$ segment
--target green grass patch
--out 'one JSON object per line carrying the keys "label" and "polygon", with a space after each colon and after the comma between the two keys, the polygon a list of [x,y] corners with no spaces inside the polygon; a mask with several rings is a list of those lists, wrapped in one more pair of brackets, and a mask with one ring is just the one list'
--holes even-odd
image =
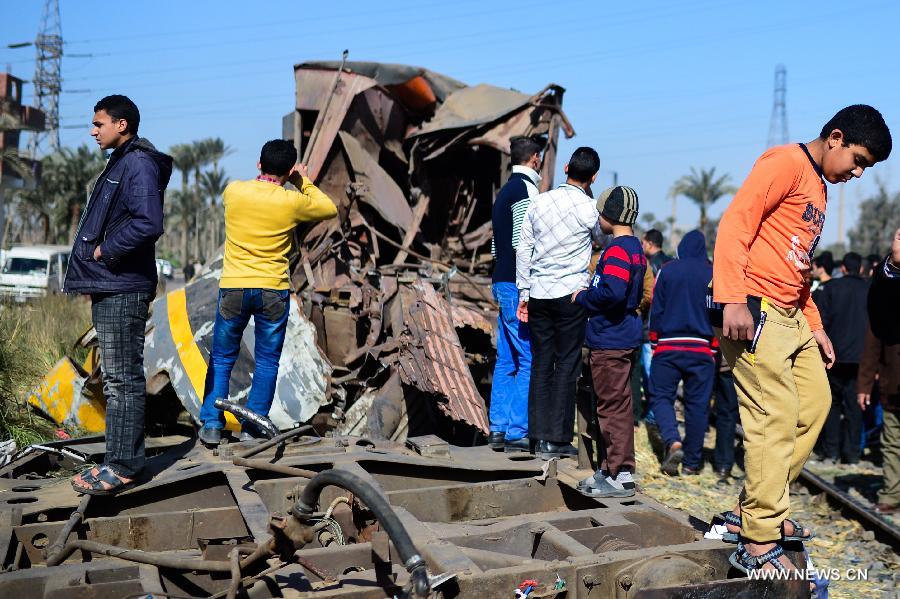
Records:
{"label": "green grass patch", "polygon": [[57,361],[67,354],[80,363],[88,353],[84,348],[73,348],[74,343],[91,325],[90,304],[79,297],[50,296],[27,304],[0,304],[0,439],[14,438],[19,448],[51,438],[58,426],[34,413],[27,407],[26,400],[29,394]]}

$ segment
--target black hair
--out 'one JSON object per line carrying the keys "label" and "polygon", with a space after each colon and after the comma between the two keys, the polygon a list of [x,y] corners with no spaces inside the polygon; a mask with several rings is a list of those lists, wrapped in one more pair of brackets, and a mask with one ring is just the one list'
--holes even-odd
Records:
{"label": "black hair", "polygon": [[854,144],[863,146],[868,149],[876,162],[885,161],[890,154],[892,147],[892,140],[890,131],[879,111],[868,105],[859,104],[843,108],[830,119],[821,130],[820,139],[826,140],[833,130],[837,129],[842,132],[844,145]]}
{"label": "black hair", "polygon": [[599,169],[600,161],[598,153],[592,148],[588,147],[579,147],[573,153],[568,163],[568,167],[567,176],[571,179],[580,183],[589,183]]}
{"label": "black hair", "polygon": [[261,169],[264,174],[273,175],[279,177],[287,175],[297,162],[297,152],[292,142],[280,139],[276,139],[267,142],[263,145],[260,156]]}
{"label": "black hair", "polygon": [[540,144],[532,138],[528,136],[518,136],[510,138],[510,151],[512,164],[517,165],[523,165],[528,162],[533,155],[540,154],[542,148]]}
{"label": "black hair", "polygon": [[649,229],[644,235],[644,240],[656,246],[657,247],[662,248],[663,242],[663,234],[659,230],[655,229]]}
{"label": "black hair", "polygon": [[831,275],[835,265],[832,253],[826,250],[821,253],[813,259],[813,264],[818,267],[824,268],[829,275]]}
{"label": "black hair", "polygon": [[843,267],[845,268],[848,274],[855,275],[860,274],[863,261],[863,259],[861,255],[855,252],[849,252],[843,257],[842,262]]}
{"label": "black hair", "polygon": [[140,115],[138,107],[131,99],[126,96],[117,94],[107,96],[98,101],[94,107],[94,112],[105,111],[112,119],[117,120],[121,119],[126,121],[128,125],[127,133],[137,135],[140,123]]}

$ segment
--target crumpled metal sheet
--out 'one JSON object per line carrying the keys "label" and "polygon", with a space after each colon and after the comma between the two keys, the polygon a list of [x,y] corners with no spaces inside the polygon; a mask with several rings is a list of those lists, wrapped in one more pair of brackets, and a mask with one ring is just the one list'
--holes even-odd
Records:
{"label": "crumpled metal sheet", "polygon": [[394,181],[379,165],[376,159],[369,153],[365,151],[357,140],[347,132],[340,131],[339,136],[349,160],[355,182],[361,184],[363,188],[358,188],[358,197],[376,209],[386,221],[396,226],[404,232],[408,230],[412,222],[413,215],[412,210],[399,186]]}
{"label": "crumpled metal sheet", "polygon": [[[204,391],[213,332],[220,270],[216,269],[193,281],[183,289],[173,291],[154,301],[145,344],[145,370],[148,380],[161,374],[167,375],[179,399],[194,419],[198,419]],[[309,420],[321,407],[329,403],[328,386],[332,367],[317,345],[315,328],[301,311],[296,301],[292,298],[284,347],[281,356],[275,394],[269,417],[279,428],[288,428]],[[253,352],[255,344],[253,318],[243,334],[239,356],[232,373],[229,400],[245,404],[249,393],[254,369]],[[237,431],[237,421],[226,412],[227,427]]]}
{"label": "crumpled metal sheet", "polygon": [[470,128],[497,120],[527,104],[531,97],[523,93],[486,84],[481,84],[471,87],[465,87],[451,93],[435,113],[433,118],[411,134],[411,138],[444,130]]}
{"label": "crumpled metal sheet", "polygon": [[439,402],[438,408],[453,419],[468,423],[485,433],[489,430],[484,401],[477,389],[452,320],[450,307],[444,298],[438,294],[429,282],[418,280],[400,289],[403,305],[405,332],[400,337],[399,371],[404,382],[447,399],[447,403]]}
{"label": "crumpled metal sheet", "polygon": [[90,374],[84,371],[68,357],[64,357],[52,368],[28,398],[27,402],[48,416],[58,425],[71,427],[90,433],[103,432],[105,428],[105,403],[101,398],[97,398],[87,387]]}

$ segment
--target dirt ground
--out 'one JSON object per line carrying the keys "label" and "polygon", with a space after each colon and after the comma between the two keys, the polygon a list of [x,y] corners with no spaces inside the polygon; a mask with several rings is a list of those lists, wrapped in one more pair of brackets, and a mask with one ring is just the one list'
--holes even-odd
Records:
{"label": "dirt ground", "polygon": [[[829,583],[829,596],[833,598],[851,597],[870,598],[900,598],[900,555],[894,553],[890,547],[875,540],[872,532],[864,529],[859,523],[838,514],[822,495],[812,496],[802,485],[796,485],[792,492],[792,516],[814,531],[816,536],[807,546],[816,569],[837,569],[842,578]],[[636,433],[637,482],[641,490],[655,499],[671,507],[683,510],[707,522],[714,514],[732,508],[741,487],[741,480],[730,479],[730,485],[718,486],[710,461],[716,433],[711,429],[705,440],[705,467],[699,476],[668,477],[660,472],[658,460],[651,448],[646,427],[642,425]],[[872,494],[877,487],[880,471],[872,466],[852,468],[838,466],[838,476],[851,476],[868,482],[864,494]],[[843,580],[844,573],[850,569],[867,571],[868,580]],[[742,471],[735,466],[734,473],[742,475]]]}

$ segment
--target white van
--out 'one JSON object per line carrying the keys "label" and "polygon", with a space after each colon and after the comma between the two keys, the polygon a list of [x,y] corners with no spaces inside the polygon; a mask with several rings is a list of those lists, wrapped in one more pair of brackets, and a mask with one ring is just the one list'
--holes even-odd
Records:
{"label": "white van", "polygon": [[61,292],[63,286],[70,250],[69,246],[55,245],[37,245],[35,246],[15,246],[4,253],[2,268],[0,272],[0,300],[23,302],[27,300]]}

